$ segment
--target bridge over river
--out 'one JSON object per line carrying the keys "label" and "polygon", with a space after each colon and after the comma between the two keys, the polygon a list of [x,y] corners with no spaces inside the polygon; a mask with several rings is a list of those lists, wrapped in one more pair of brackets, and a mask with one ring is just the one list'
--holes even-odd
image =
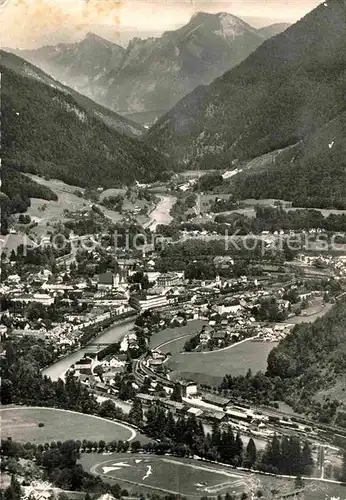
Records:
{"label": "bridge over river", "polygon": [[94,338],[89,344],[77,351],[75,351],[62,358],[43,370],[43,375],[47,376],[55,381],[61,378],[63,379],[67,370],[74,364],[90,351],[97,352],[97,348],[110,345],[121,340],[134,326],[134,318],[123,320],[101,333],[98,337]]}

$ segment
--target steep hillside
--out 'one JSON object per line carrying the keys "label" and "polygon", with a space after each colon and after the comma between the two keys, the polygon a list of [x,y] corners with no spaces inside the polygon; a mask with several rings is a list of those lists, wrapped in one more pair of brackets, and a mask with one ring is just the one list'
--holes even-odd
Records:
{"label": "steep hillside", "polygon": [[258,30],[260,34],[262,34],[265,39],[268,39],[283,32],[284,31],[290,26],[292,26],[288,23],[277,23],[261,28]]}
{"label": "steep hillside", "polygon": [[294,205],[300,207],[333,208],[346,209],[346,110],[306,139],[287,151],[283,151],[274,164],[243,171],[229,180],[227,191],[231,193],[237,198],[241,199],[252,198],[258,199],[263,198],[271,198],[292,200]]}
{"label": "steep hillside", "polygon": [[266,41],[244,61],[208,86],[201,86],[187,96],[153,126],[148,135],[148,141],[160,149],[172,155],[183,164],[197,164],[203,159],[209,159],[209,165],[231,166],[232,161],[253,158],[262,154],[297,143],[327,123],[345,110],[346,72],[346,39],[345,0],[331,0],[319,6],[284,32]]}
{"label": "steep hillside", "polygon": [[61,81],[116,111],[125,113],[155,111],[154,118],[163,114],[198,85],[209,82],[242,61],[270,35],[255,29],[240,19],[227,13],[209,14],[200,12],[194,15],[188,24],[174,31],[165,32],[161,37],[143,40],[136,38],[131,41],[126,50],[97,36],[88,35],[83,41],[72,45],[61,45],[30,51],[23,51],[18,54],[43,68]]}
{"label": "steep hillside", "polygon": [[[160,155],[142,143],[126,136],[109,127],[99,118],[85,108],[65,89],[37,77],[36,69],[29,64],[29,74],[25,77],[22,70],[23,62],[15,56],[10,55],[11,65],[7,65],[8,58],[6,53],[2,52],[2,62],[0,66],[2,74],[2,158],[4,166],[16,166],[21,170],[61,179],[68,183],[83,186],[104,186],[111,187],[133,182],[135,180],[149,181],[164,177],[166,163]],[[18,68],[14,69],[17,61]]]}
{"label": "steep hillside", "polygon": [[42,82],[61,91],[66,95],[70,95],[76,102],[85,108],[90,115],[101,119],[108,126],[131,137],[138,137],[144,133],[145,129],[140,125],[100,105],[83,95],[55,80],[50,76],[35,66],[21,58],[17,57],[10,53],[3,51],[1,53],[1,64],[21,75],[25,77],[29,77]]}
{"label": "steep hillside", "polygon": [[321,421],[335,423],[341,427],[346,427],[346,395],[341,389],[336,402],[324,398],[324,406],[321,405],[319,394],[333,392],[334,387],[345,386],[346,360],[346,303],[344,297],[325,317],[318,319],[315,323],[296,326],[290,334],[284,339],[269,353],[267,375],[273,378],[280,377],[282,386],[297,409],[306,412],[308,408],[313,414],[317,415]]}

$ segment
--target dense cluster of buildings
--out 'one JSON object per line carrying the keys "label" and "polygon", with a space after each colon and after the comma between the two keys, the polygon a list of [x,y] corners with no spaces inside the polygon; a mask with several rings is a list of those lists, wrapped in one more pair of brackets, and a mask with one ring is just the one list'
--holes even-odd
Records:
{"label": "dense cluster of buildings", "polygon": [[[245,276],[225,279],[218,276],[210,280],[186,280],[183,271],[162,273],[155,270],[155,252],[148,257],[118,260],[119,267],[116,272],[104,272],[91,278],[79,277],[72,278],[64,266],[53,275],[51,270],[43,268],[24,279],[17,273],[10,274],[1,282],[0,293],[15,306],[11,315],[10,330],[17,335],[34,335],[51,339],[63,348],[78,345],[78,337],[82,331],[91,326],[96,326],[116,316],[152,310],[158,310],[170,316],[170,321],[178,325],[187,319],[204,319],[208,321],[208,326],[200,335],[200,348],[206,348],[212,340],[213,346],[224,347],[230,343],[249,337],[271,341],[281,339],[287,332],[287,328],[279,325],[271,325],[264,329],[258,329],[253,311],[262,300],[274,294],[279,306],[289,314],[290,302],[283,297],[285,290],[284,286],[272,288],[260,278],[250,278]],[[36,318],[32,321],[27,314],[23,315],[20,311],[20,305],[26,308],[39,304],[43,307],[53,307],[57,302],[71,306],[71,314],[66,314],[58,323],[50,322],[48,326],[44,319]],[[346,271],[346,260],[341,258],[329,258],[330,262],[323,262],[340,275]],[[233,265],[233,258],[221,256],[214,259],[218,267]],[[139,270],[146,279],[146,287],[134,282],[133,278]],[[301,255],[299,262],[305,266],[313,266],[317,256],[312,263]],[[6,333],[7,327],[2,324],[2,333]],[[184,311],[184,318],[178,315],[179,311]],[[300,297],[307,300],[311,298],[311,291],[308,297]]]}

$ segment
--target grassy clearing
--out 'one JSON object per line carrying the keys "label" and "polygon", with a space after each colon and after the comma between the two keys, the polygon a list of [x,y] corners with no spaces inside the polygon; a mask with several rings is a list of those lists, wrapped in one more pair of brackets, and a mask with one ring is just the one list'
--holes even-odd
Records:
{"label": "grassy clearing", "polygon": [[188,334],[193,335],[197,333],[205,322],[201,320],[190,321],[186,326],[177,328],[170,328],[160,331],[151,338],[151,347],[154,348],[166,342],[169,342],[160,348],[162,351],[171,354],[166,366],[172,370],[170,374],[172,379],[177,379],[181,378],[190,379],[202,384],[217,385],[226,373],[234,376],[239,375],[245,375],[249,368],[255,373],[260,370],[265,372],[267,365],[267,358],[269,353],[278,343],[256,342],[245,342],[225,350],[215,351],[204,353],[184,353],[183,348],[185,343],[188,338]]}
{"label": "grassy clearing", "polygon": [[230,374],[234,376],[241,375],[245,375],[250,367],[253,373],[259,371],[265,372],[267,365],[267,358],[269,353],[277,343],[257,342],[245,342],[226,350],[214,351],[206,354],[200,353],[182,353],[183,346],[185,341],[181,340],[162,349],[169,349],[173,356],[169,359],[167,366],[172,370],[171,377],[173,379],[180,378],[191,379],[199,383],[214,385],[219,384],[225,374]]}
{"label": "grassy clearing", "polygon": [[[63,216],[64,210],[76,211],[79,210],[91,210],[91,204],[89,201],[74,194],[76,190],[83,192],[83,189],[78,187],[66,184],[64,182],[54,179],[47,180],[36,175],[26,174],[31,178],[38,183],[48,187],[58,195],[58,201],[48,201],[35,198],[31,198],[31,205],[26,213],[30,215],[33,220],[38,222],[39,226],[33,231],[42,235],[46,234],[48,229],[46,225],[47,223],[62,222],[69,219]],[[46,207],[44,211],[39,210],[43,205]]]}
{"label": "grassy clearing", "polygon": [[[201,320],[194,320],[188,322],[186,326],[173,328],[167,328],[155,334],[151,337],[150,344],[151,348],[154,348],[168,341],[177,339],[182,336],[190,334],[192,335],[197,333],[201,329],[203,324],[206,324],[206,322]],[[172,344],[168,344],[167,347],[168,351],[164,352],[171,352],[171,346],[173,350],[176,342],[172,342]]]}
{"label": "grassy clearing", "polygon": [[316,300],[314,304],[305,310],[303,311],[302,315],[292,317],[284,321],[284,323],[290,324],[313,323],[316,319],[324,316],[328,312],[332,309],[333,305],[332,303],[323,303],[321,298],[321,300]]}
{"label": "grassy clearing", "polygon": [[[81,440],[85,439],[95,441],[102,439],[106,441],[117,440],[130,440],[134,434],[131,429],[114,422],[88,415],[73,412],[44,408],[17,407],[9,409],[0,409],[1,425],[1,434],[4,439],[11,436],[13,440],[25,442],[29,441],[35,443],[44,443],[58,440],[62,441],[70,439]],[[43,423],[44,427],[38,427],[38,423]]]}
{"label": "grassy clearing", "polygon": [[[38,226],[33,229],[34,233],[40,236],[46,235],[49,228],[46,224],[52,225],[57,222],[66,222],[70,217],[64,215],[64,210],[68,210],[72,212],[83,211],[90,211],[93,203],[89,200],[85,198],[77,196],[74,192],[78,191],[83,194],[85,190],[76,186],[69,185],[61,181],[54,179],[47,180],[36,175],[26,174],[38,183],[48,187],[58,195],[58,201],[48,201],[35,198],[31,198],[31,205],[26,213],[29,214],[34,221],[38,222]],[[155,204],[144,200],[135,199],[131,201],[125,198],[122,213],[100,206],[106,218],[110,220],[114,223],[120,223],[123,219],[126,211],[132,211],[146,207],[149,213],[154,208]],[[126,189],[107,189],[100,194],[100,200],[112,196],[120,195],[125,196]],[[138,213],[135,217],[138,223],[142,225],[149,221],[147,215]],[[44,212],[40,209],[45,206]]]}

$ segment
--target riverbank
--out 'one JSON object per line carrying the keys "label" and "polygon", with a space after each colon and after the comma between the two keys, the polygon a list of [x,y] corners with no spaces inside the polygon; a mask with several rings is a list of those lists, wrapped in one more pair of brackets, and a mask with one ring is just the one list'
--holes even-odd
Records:
{"label": "riverbank", "polygon": [[160,197],[160,201],[157,205],[152,211],[149,215],[149,221],[143,227],[148,228],[152,231],[155,231],[158,225],[169,225],[172,220],[173,220],[170,214],[171,209],[176,201],[175,197],[167,195],[157,195]]}
{"label": "riverbank", "polygon": [[103,344],[119,342],[134,326],[134,317],[130,318],[127,318],[116,321],[113,325],[91,339],[89,343],[84,347],[69,353],[51,365],[42,370],[42,374],[50,378],[54,381],[58,380],[59,378],[64,379],[67,370],[87,353],[96,352],[100,349],[95,345],[98,343]]}

